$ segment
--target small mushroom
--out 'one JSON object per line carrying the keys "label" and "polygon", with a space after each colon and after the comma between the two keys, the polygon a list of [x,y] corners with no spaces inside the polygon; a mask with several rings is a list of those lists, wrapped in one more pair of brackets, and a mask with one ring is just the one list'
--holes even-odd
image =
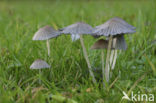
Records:
{"label": "small mushroom", "polygon": [[73,41],[75,37],[76,40],[80,38],[80,42],[83,49],[84,56],[88,66],[90,75],[91,75],[93,82],[94,83],[96,83],[96,80],[94,75],[92,71],[91,65],[89,61],[87,53],[83,40],[82,35],[89,34],[91,35],[93,31],[93,28],[89,25],[85,23],[81,22],[77,22],[77,23],[70,25],[64,28],[63,28],[61,33],[66,34],[71,34]]}
{"label": "small mushroom", "polygon": [[[46,62],[40,59],[35,60],[32,64],[31,63],[30,69],[35,70],[39,70],[39,74],[41,77],[41,69],[51,68],[50,67],[50,65]],[[41,81],[39,77],[39,84],[41,84]]]}
{"label": "small mushroom", "polygon": [[55,31],[52,27],[48,26],[45,26],[41,28],[34,34],[33,39],[34,40],[47,40],[47,46],[48,52],[48,56],[50,56],[50,50],[49,39],[57,37],[60,35],[60,32],[56,30]]}
{"label": "small mushroom", "polygon": [[46,62],[40,59],[38,59],[34,61],[30,67],[30,69],[41,69],[50,68],[50,65]]}
{"label": "small mushroom", "polygon": [[[114,44],[114,45],[118,44],[120,44],[116,46],[119,48],[121,48],[121,45],[124,39],[124,38],[120,35],[134,33],[135,31],[135,27],[132,26],[122,19],[117,17],[116,17],[114,18],[113,18],[109,20],[103,24],[95,27],[93,34],[99,36],[104,36],[109,37],[108,46],[107,50],[108,49],[107,53],[106,62],[105,68],[104,70],[104,66],[101,67],[103,67],[102,71],[103,69],[103,81],[106,78],[107,83],[109,80],[109,71],[110,71],[109,67],[110,57],[111,45]],[[121,36],[116,42],[116,39],[112,39],[115,37],[119,37],[117,36]],[[125,49],[125,47],[127,46],[123,45]],[[114,42],[116,43],[111,43]],[[105,78],[104,76],[105,73]],[[102,65],[104,65],[103,63]]]}

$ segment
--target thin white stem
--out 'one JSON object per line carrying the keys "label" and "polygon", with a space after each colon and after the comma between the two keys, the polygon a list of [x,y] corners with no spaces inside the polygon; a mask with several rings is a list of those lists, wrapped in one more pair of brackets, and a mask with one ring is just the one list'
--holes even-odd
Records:
{"label": "thin white stem", "polygon": [[117,38],[115,38],[117,37],[113,38],[113,47],[114,49],[111,54],[111,61],[110,59],[111,65],[111,70],[113,70],[115,66],[114,62],[115,63],[116,62],[117,54],[117,49],[116,51],[117,47],[116,49]]}
{"label": "thin white stem", "polygon": [[105,77],[107,82],[109,82],[109,72],[110,70],[109,65],[110,57],[110,53],[112,42],[112,36],[110,36],[109,39],[108,48],[106,60],[105,73]]}
{"label": "thin white stem", "polygon": [[91,65],[89,61],[87,53],[83,40],[82,35],[80,35],[80,40],[83,51],[84,56],[88,66],[89,72],[92,78],[93,83],[96,84],[96,80],[94,75],[92,71]]}
{"label": "thin white stem", "polygon": [[110,58],[109,65],[111,68],[113,60],[114,58],[113,59],[114,55],[114,50],[111,50]]}
{"label": "thin white stem", "polygon": [[48,56],[50,56],[50,47],[49,40],[47,40],[47,46],[48,52]]}
{"label": "thin white stem", "polygon": [[114,57],[113,62],[111,67],[112,69],[113,70],[115,66],[117,57],[117,50],[114,50]]}
{"label": "thin white stem", "polygon": [[112,66],[114,58],[114,50],[111,50],[110,59],[108,67],[110,71],[110,79],[112,76]]}
{"label": "thin white stem", "polygon": [[39,69],[39,84],[41,84],[41,78],[40,80],[41,76],[41,69]]}

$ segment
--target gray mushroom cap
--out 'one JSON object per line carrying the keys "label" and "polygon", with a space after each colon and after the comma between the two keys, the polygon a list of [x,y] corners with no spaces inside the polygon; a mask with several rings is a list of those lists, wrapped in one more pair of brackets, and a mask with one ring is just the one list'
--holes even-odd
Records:
{"label": "gray mushroom cap", "polygon": [[[120,36],[113,37],[113,41],[112,44],[111,49],[122,50],[126,50],[127,48],[127,44],[126,43],[123,35],[118,35]],[[107,49],[108,48],[108,44],[109,40],[107,40],[101,39],[97,41],[92,45],[91,49]],[[114,43],[115,41],[116,38],[116,43]]]}
{"label": "gray mushroom cap", "polygon": [[136,32],[135,29],[136,28],[132,26],[122,19],[117,17],[116,17],[114,18],[113,18],[109,20],[103,24],[95,27],[94,32],[93,30],[94,35],[99,35],[108,36],[112,35],[115,36],[113,35],[124,34],[128,34]]}
{"label": "gray mushroom cap", "polygon": [[43,26],[45,27],[40,28],[35,34],[33,37],[33,40],[46,40],[56,37],[60,35],[60,32],[56,30],[55,31],[52,27],[48,26]]}
{"label": "gray mushroom cap", "polygon": [[50,65],[46,62],[40,59],[38,59],[34,61],[30,67],[30,69],[41,69],[50,68]]}
{"label": "gray mushroom cap", "polygon": [[88,24],[82,22],[78,22],[74,24],[72,24],[70,25],[64,28],[63,28],[61,33],[68,34],[92,34],[93,30],[93,28]]}

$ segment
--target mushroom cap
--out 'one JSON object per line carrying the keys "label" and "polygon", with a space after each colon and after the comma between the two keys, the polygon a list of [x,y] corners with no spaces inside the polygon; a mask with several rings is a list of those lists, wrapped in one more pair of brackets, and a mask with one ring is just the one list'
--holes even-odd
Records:
{"label": "mushroom cap", "polygon": [[69,34],[92,34],[93,30],[93,28],[88,24],[82,22],[78,22],[74,24],[72,24],[70,25],[62,29],[61,28],[62,32],[60,33]]}
{"label": "mushroom cap", "polygon": [[43,26],[45,27],[40,28],[35,34],[33,37],[33,40],[46,40],[56,37],[60,35],[60,32],[56,30],[55,31],[52,27],[48,26]]}
{"label": "mushroom cap", "polygon": [[113,18],[109,20],[103,24],[95,27],[94,32],[93,31],[94,35],[99,35],[108,36],[112,35],[125,34],[127,33],[128,34],[136,32],[135,29],[136,28],[132,26],[122,19],[117,17]]}
{"label": "mushroom cap", "polygon": [[104,49],[108,48],[108,40],[101,39],[97,41],[91,46],[91,49]]}
{"label": "mushroom cap", "polygon": [[30,69],[41,69],[50,68],[50,65],[46,62],[40,59],[38,59],[34,61],[30,67]]}
{"label": "mushroom cap", "polygon": [[[127,44],[126,43],[123,35],[120,35],[115,37],[114,36],[112,44],[111,49],[122,50],[126,50],[127,48]],[[108,49],[108,46],[109,40],[108,40],[101,39],[97,41],[92,45],[91,49]]]}

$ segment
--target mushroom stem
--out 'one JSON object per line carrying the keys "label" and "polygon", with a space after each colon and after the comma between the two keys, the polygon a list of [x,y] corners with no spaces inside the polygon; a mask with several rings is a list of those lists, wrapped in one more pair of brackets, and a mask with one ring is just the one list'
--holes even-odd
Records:
{"label": "mushroom stem", "polygon": [[41,68],[39,71],[39,84],[41,84],[41,78],[40,80],[41,76]]}
{"label": "mushroom stem", "polygon": [[117,50],[111,50],[110,61],[109,67],[108,68],[110,69],[111,73],[110,72],[110,77],[112,77],[112,71],[115,67],[117,56]]}
{"label": "mushroom stem", "polygon": [[93,83],[96,84],[96,80],[94,75],[92,71],[91,65],[89,61],[87,53],[83,40],[82,35],[80,35],[80,40],[83,51],[84,56],[88,66],[89,72],[92,78]]}
{"label": "mushroom stem", "polygon": [[108,49],[106,59],[105,73],[105,77],[107,82],[109,82],[109,72],[110,70],[109,65],[110,57],[109,59],[110,53],[112,42],[112,36],[109,37]]}
{"label": "mushroom stem", "polygon": [[109,51],[111,52],[110,57],[109,63],[108,67],[110,71],[110,77],[112,77],[112,64],[114,57],[114,50]]}
{"label": "mushroom stem", "polygon": [[113,40],[112,41],[114,50],[111,51],[110,61],[110,65],[112,71],[113,70],[115,66],[117,56],[117,52],[116,47],[117,38],[113,38]]}
{"label": "mushroom stem", "polygon": [[114,57],[112,63],[111,69],[113,70],[115,66],[117,57],[117,50],[114,50]]}
{"label": "mushroom stem", "polygon": [[111,50],[110,59],[109,63],[109,67],[112,67],[112,63],[114,58],[114,50]]}
{"label": "mushroom stem", "polygon": [[50,49],[49,40],[47,40],[47,46],[48,52],[48,56],[50,56]]}

